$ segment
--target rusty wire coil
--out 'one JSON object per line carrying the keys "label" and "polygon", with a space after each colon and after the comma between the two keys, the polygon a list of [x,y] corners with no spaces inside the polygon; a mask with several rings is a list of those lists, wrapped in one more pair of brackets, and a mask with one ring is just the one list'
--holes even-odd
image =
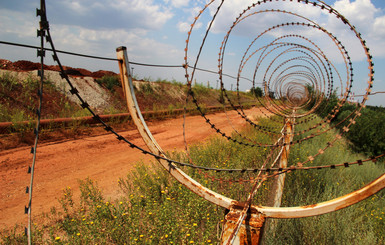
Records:
{"label": "rusty wire coil", "polygon": [[[333,17],[341,22],[361,46],[361,51],[366,57],[368,64],[368,76],[365,94],[360,102],[356,104],[355,110],[338,124],[345,123],[342,134],[338,134],[314,154],[308,156],[305,162],[297,163],[298,168],[323,153],[339,139],[343,133],[349,131],[349,127],[354,124],[370,94],[374,79],[374,74],[372,58],[365,41],[353,25],[343,16],[331,7],[322,1],[310,1],[306,0],[290,1],[257,1],[244,8],[234,20],[228,23],[228,30],[215,30],[224,17],[220,15],[226,1],[211,1],[197,14],[192,23],[186,41],[184,64],[186,81],[189,87],[189,94],[207,123],[219,134],[229,140],[247,146],[270,147],[283,146],[275,143],[268,144],[260,142],[241,141],[223,133],[200,108],[200,103],[193,92],[192,85],[198,71],[196,67],[205,67],[201,64],[217,67],[218,79],[228,104],[248,123],[260,131],[270,135],[280,135],[279,128],[260,126],[249,117],[243,108],[239,94],[241,86],[248,82],[248,86],[255,90],[257,84],[262,84],[263,96],[256,98],[256,102],[273,115],[279,118],[296,118],[296,124],[312,123],[307,128],[295,133],[296,139],[289,144],[300,143],[329,131],[337,126],[329,124],[338,114],[341,107],[350,99],[354,79],[352,59],[347,49],[338,36],[331,32],[327,28],[305,16],[304,11],[294,11],[309,7],[319,10],[324,15]],[[232,73],[229,60],[235,60],[232,50],[237,50],[241,55],[237,71],[236,88],[238,99],[232,99],[225,87],[228,79],[221,75]],[[210,57],[204,53],[213,47],[217,47],[217,58]],[[338,103],[333,109],[328,109],[329,102],[335,95],[338,99]],[[337,57],[330,57],[330,52],[326,49],[327,45],[332,45]],[[223,33],[222,42],[212,43],[213,37],[217,36]],[[259,27],[258,23],[264,28],[248,29],[246,34],[241,32],[247,27]],[[313,114],[327,113],[326,117],[319,119]],[[262,21],[269,18],[277,20],[270,23]],[[282,122],[283,120],[270,117],[274,121]],[[200,30],[201,25],[206,27],[205,31]]]}
{"label": "rusty wire coil", "polygon": [[[238,96],[242,78],[250,82],[253,88],[261,78],[265,95],[261,98],[256,98],[267,110],[278,117],[285,118],[291,117],[296,119],[295,125],[312,122],[311,126],[296,135],[297,139],[289,144],[295,144],[315,137],[331,130],[330,123],[349,97],[353,80],[353,71],[351,59],[342,42],[324,28],[312,21],[290,11],[269,9],[256,10],[257,7],[281,2],[285,2],[294,6],[312,6],[320,9],[342,21],[354,34],[358,39],[368,60],[369,80],[365,95],[354,111],[343,120],[349,124],[344,127],[344,131],[348,131],[350,126],[354,123],[370,94],[373,81],[373,65],[369,51],[360,35],[350,23],[336,11],[321,1],[313,2],[305,0],[289,1],[264,1],[257,2],[244,9],[231,25],[219,47],[218,57],[214,62],[218,67],[218,75],[227,101],[239,115],[261,132],[277,136],[285,133],[277,127],[261,127],[248,117],[242,106],[241,99],[231,100],[229,93],[224,87],[224,70],[228,69],[224,59],[232,32],[242,23],[252,16],[267,13],[290,15],[302,20],[297,22],[291,21],[275,24],[261,32],[254,35],[252,41],[247,44],[236,75]],[[89,104],[79,95],[79,91],[71,83],[60,62],[48,28],[46,39],[51,44],[54,60],[59,64],[61,77],[71,86],[70,92],[79,99],[81,106],[92,114],[94,119],[102,124],[105,130],[116,136],[118,140],[126,142],[130,147],[152,156],[177,179],[197,194],[210,201],[222,207],[229,209],[238,202],[209,189],[194,180],[180,169],[179,166],[190,167],[204,171],[236,173],[258,173],[258,176],[247,176],[239,179],[239,183],[251,182],[259,185],[268,178],[296,170],[322,169],[327,168],[346,167],[371,161],[375,162],[385,155],[375,156],[368,159],[325,166],[303,166],[306,162],[313,161],[315,157],[321,154],[342,136],[338,134],[316,153],[308,156],[306,161],[287,167],[275,167],[269,160],[276,162],[280,154],[276,151],[288,144],[280,139],[269,144],[250,141],[246,143],[223,133],[209,118],[201,109],[191,86],[196,72],[206,70],[197,67],[204,47],[212,26],[225,0],[222,0],[217,7],[212,0],[197,14],[188,34],[185,51],[184,64],[189,91],[188,93],[206,121],[216,132],[228,139],[246,146],[270,147],[268,155],[263,166],[240,169],[225,169],[180,162],[167,157],[148,131],[141,133],[150,151],[136,145],[118,133],[90,108]],[[351,193],[344,203],[337,199],[318,204],[321,208],[306,207],[278,208],[255,206],[249,206],[252,210],[263,213],[266,217],[285,218],[296,218],[327,213],[353,204],[359,200],[354,198],[355,193]],[[270,32],[294,27],[302,27],[317,31],[328,37],[335,45],[343,58],[346,74],[343,74],[319,46],[309,37],[303,34],[283,34],[259,46],[254,47],[255,41]],[[190,56],[190,41],[196,23],[211,6],[212,17],[208,23],[196,56]],[[333,109],[328,111],[328,115],[320,120],[311,113],[327,110],[323,103],[333,96],[335,84],[332,82],[337,75],[337,84],[341,85],[338,103]],[[385,175],[379,178],[356,192],[360,193],[360,201],[383,188]],[[144,120],[137,108],[131,105],[129,109],[136,120],[141,120],[137,126],[143,128]],[[232,180],[206,175],[205,177],[217,181],[227,181],[231,184]],[[251,73],[247,74],[248,64],[252,63],[254,57],[257,57],[252,65]],[[122,49],[118,57],[123,70]],[[295,42],[290,39],[301,40],[305,43]],[[280,122],[279,119],[271,118],[272,121]],[[131,98],[132,102],[136,103],[136,99]],[[282,57],[286,57],[282,61],[278,60]],[[125,69],[129,71],[127,63]],[[251,194],[254,193],[254,185]],[[262,171],[267,174],[261,175]],[[203,36],[198,35],[199,39]]]}
{"label": "rusty wire coil", "polygon": [[[267,111],[281,118],[290,117],[296,118],[295,125],[313,122],[308,128],[293,134],[298,137],[289,144],[296,144],[320,135],[336,127],[329,124],[346,102],[352,88],[353,76],[352,63],[347,51],[340,40],[315,22],[299,14],[281,9],[256,9],[262,6],[282,2],[294,5],[310,5],[318,8],[328,14],[334,15],[350,28],[358,39],[363,48],[369,63],[369,85],[363,98],[354,111],[338,124],[349,122],[344,128],[345,133],[354,123],[370,94],[373,81],[373,65],[369,51],[360,35],[350,23],[342,15],[321,1],[314,2],[300,0],[296,2],[278,1],[259,1],[244,9],[230,26],[219,46],[218,58],[215,58],[222,90],[227,101],[240,116],[248,123],[261,132],[277,137],[281,135],[281,127],[260,126],[250,119],[244,110],[239,95],[239,89],[241,81],[249,81],[254,89],[265,61],[267,61],[269,56],[273,57],[267,64],[260,78],[263,83],[265,93],[263,97],[257,97],[256,102],[260,103]],[[219,134],[229,140],[248,147],[269,147],[271,152],[278,149],[286,144],[281,141],[267,143],[252,141],[245,136],[243,141],[224,133],[203,111],[192,89],[192,82],[196,71],[208,71],[197,67],[207,38],[216,17],[219,12],[224,1],[220,2],[216,9],[212,0],[204,7],[194,19],[186,41],[184,70],[189,89],[188,94],[207,123]],[[235,31],[237,26],[254,16],[267,13],[275,15],[279,14],[293,16],[301,21],[291,21],[274,24],[260,32],[253,35],[250,42],[246,46],[235,77],[227,75],[224,71],[225,50],[229,41],[230,34]],[[289,171],[293,169],[312,169],[302,166],[324,152],[340,138],[342,134],[338,134],[323,147],[314,154],[307,157],[307,160],[283,169],[271,167],[254,167],[242,169],[226,169],[209,166],[200,166],[193,163],[185,163],[166,158],[147,151],[137,146],[117,133],[100,118],[79,95],[77,89],[68,81],[68,77],[61,67],[61,74],[70,85],[72,94],[78,97],[82,107],[89,110],[96,120],[102,123],[106,130],[116,135],[118,139],[126,141],[131,147],[136,148],[145,154],[149,154],[158,159],[163,159],[173,164],[205,170],[232,172],[283,171]],[[343,81],[341,73],[317,44],[310,38],[297,32],[293,34],[284,34],[276,37],[260,46],[253,47],[257,40],[276,30],[295,27],[300,26],[325,34],[335,44],[344,61],[347,81]],[[195,25],[202,16],[211,6],[213,15],[209,22],[197,54],[191,63],[189,57],[190,41]],[[327,116],[320,120],[312,113],[326,110],[326,106],[321,106],[322,102],[327,102],[333,93],[333,77],[338,77],[337,84],[341,86],[339,102],[337,106],[328,112]],[[224,77],[236,79],[236,84],[238,99],[232,100],[224,86]],[[252,59],[256,60],[250,76],[244,75],[245,69]],[[292,53],[298,53],[277,63],[278,59]],[[270,120],[282,123],[282,120],[266,115]],[[57,57],[56,51],[53,47],[54,59],[61,65]],[[292,40],[285,40],[290,38],[303,41],[305,43],[297,43]],[[292,113],[293,108],[297,111],[303,109],[304,113]],[[320,167],[345,166],[347,163]],[[315,91],[308,91],[308,84]],[[277,94],[277,98],[272,98],[272,93]],[[50,42],[53,48],[52,38],[48,38]],[[370,158],[362,161],[367,162],[374,158]],[[355,161],[347,165],[357,164]],[[303,62],[298,65],[294,62]],[[346,84],[345,88],[341,87]]]}

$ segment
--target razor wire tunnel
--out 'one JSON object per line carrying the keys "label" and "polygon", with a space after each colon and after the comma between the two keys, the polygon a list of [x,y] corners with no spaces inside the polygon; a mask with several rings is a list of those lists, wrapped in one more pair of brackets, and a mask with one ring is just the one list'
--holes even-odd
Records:
{"label": "razor wire tunnel", "polygon": [[[120,141],[125,142],[130,147],[152,156],[162,164],[177,180],[202,197],[228,210],[241,203],[209,189],[196,181],[184,172],[184,168],[192,168],[213,181],[225,181],[243,184],[248,183],[251,190],[246,202],[242,205],[243,212],[237,226],[241,223],[246,211],[251,209],[268,217],[286,218],[293,217],[303,217],[327,213],[353,204],[369,196],[385,187],[385,174],[357,191],[346,195],[345,199],[334,199],[314,206],[285,208],[262,206],[252,201],[261,183],[274,177],[298,170],[333,169],[374,162],[385,154],[351,162],[336,163],[331,165],[311,165],[314,159],[325,153],[354,125],[371,93],[374,81],[374,71],[372,57],[364,39],[355,27],[336,10],[322,1],[256,1],[245,7],[226,25],[219,26],[224,19],[227,1],[209,1],[195,17],[188,32],[184,50],[183,65],[158,65],[129,62],[125,47],[117,48],[118,59],[93,56],[56,50],[46,15],[45,4],[43,0],[37,14],[41,17],[38,35],[41,39],[41,46],[37,47],[1,41],[1,44],[18,46],[37,49],[41,62],[39,95],[43,100],[44,59],[46,51],[52,52],[54,61],[58,64],[62,78],[71,86],[70,93],[78,98],[80,106],[90,112],[95,120]],[[132,75],[129,68],[130,64],[146,66],[156,66],[166,68],[184,69],[187,87],[186,104],[193,103],[207,125],[213,129],[220,137],[246,148],[265,149],[264,162],[246,166],[234,165],[229,168],[223,168],[211,163],[198,163],[189,157],[186,161],[175,160],[169,157],[156,142],[142,117],[132,84]],[[59,59],[59,53],[81,56],[87,58],[111,60],[118,63],[130,113],[149,149],[140,147],[116,131],[99,116],[80,95],[78,89],[72,85]],[[235,111],[251,128],[259,133],[270,136],[275,139],[267,142],[261,138],[251,138],[246,134],[237,130],[232,134],[225,133],[205,111],[194,89],[194,81],[199,73],[206,72],[216,74],[220,83],[221,101],[224,113]],[[324,16],[340,23],[360,47],[359,52],[366,57],[368,74],[361,101],[352,103],[352,89],[355,84],[363,81],[354,81],[353,63],[345,37],[340,37],[326,26],[313,20],[302,10],[314,9]],[[277,165],[283,154],[289,154],[290,147],[331,132],[337,126],[331,123],[345,104],[353,104],[355,109],[340,122],[345,124],[341,133],[334,134],[324,146],[311,153],[302,162],[286,162],[286,165]],[[271,126],[258,125],[258,120],[248,115],[249,109],[241,98],[241,87],[248,87],[252,93],[260,89],[260,94],[254,93],[253,103],[258,110],[273,122]],[[30,217],[32,200],[33,178],[41,112],[41,106],[37,112],[38,118],[35,130],[36,137],[35,144],[31,151],[34,155],[33,162],[28,171],[31,175],[31,183],[27,190],[30,196],[26,212]],[[227,90],[225,85],[229,79],[236,80],[236,92]],[[217,173],[233,174],[237,179],[225,178]],[[49,42],[51,49],[45,48],[44,41]],[[239,61],[236,67],[230,61]],[[230,236],[231,241],[235,235],[235,230]],[[186,141],[186,153],[190,150]],[[217,67],[216,71],[206,67]],[[293,126],[302,128],[296,131]],[[27,230],[30,235],[30,224]],[[224,26],[228,29],[220,29]]]}

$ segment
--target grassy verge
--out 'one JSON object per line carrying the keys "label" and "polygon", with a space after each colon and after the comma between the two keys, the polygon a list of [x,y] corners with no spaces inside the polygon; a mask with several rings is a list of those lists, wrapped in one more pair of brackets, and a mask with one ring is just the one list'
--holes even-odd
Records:
{"label": "grassy verge", "polygon": [[[319,216],[297,219],[277,219],[276,229],[267,230],[265,244],[385,244],[385,233],[385,191],[383,190],[378,193],[359,203],[344,209],[331,213]],[[333,199],[349,193],[362,187],[385,172],[384,161],[376,163],[369,163],[362,166],[352,166],[348,168],[316,170],[310,171],[297,171],[288,175],[286,179],[282,206],[293,206],[308,205]],[[311,164],[316,165],[325,165],[353,161],[364,158],[363,154],[352,153],[346,140],[341,140],[323,154],[315,159]],[[336,132],[334,131],[307,141],[300,145],[295,145],[291,150],[290,162],[304,161],[308,155],[312,154],[326,144]]]}

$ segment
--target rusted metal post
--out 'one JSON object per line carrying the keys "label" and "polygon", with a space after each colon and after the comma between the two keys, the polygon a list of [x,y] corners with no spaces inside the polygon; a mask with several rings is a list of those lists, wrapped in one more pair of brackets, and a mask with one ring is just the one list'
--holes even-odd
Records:
{"label": "rusted metal post", "polygon": [[[233,240],[233,245],[258,245],[260,241],[260,235],[264,225],[265,217],[262,213],[252,213],[248,212],[245,219],[243,220],[238,232]],[[221,239],[221,244],[229,244],[229,240],[231,239],[231,235],[233,231],[237,228],[237,222],[242,212],[242,208],[232,208],[225,217]]]}
{"label": "rusted metal post", "polygon": [[[290,149],[290,143],[292,142],[293,138],[293,118],[285,118],[285,129],[283,133],[284,141],[283,151],[282,152],[279,163],[279,168],[286,168],[288,164],[288,160]],[[284,183],[286,174],[285,173],[278,175],[277,182],[274,200],[273,207],[280,207],[283,193]]]}
{"label": "rusted metal post", "polygon": [[[284,123],[284,127],[282,133],[283,141],[284,145],[282,147],[282,152],[279,159],[279,168],[286,168],[288,164],[288,161],[290,149],[290,143],[292,142],[294,134],[294,117],[290,118],[291,117],[286,117]],[[275,183],[273,186],[272,193],[275,193],[274,198],[272,205],[277,208],[280,207],[283,193],[284,185],[286,174],[284,173],[279,175],[275,181]],[[265,223],[265,227],[274,232],[276,225],[276,220],[270,219],[266,219]],[[261,237],[262,245],[265,238],[264,234],[262,232]]]}

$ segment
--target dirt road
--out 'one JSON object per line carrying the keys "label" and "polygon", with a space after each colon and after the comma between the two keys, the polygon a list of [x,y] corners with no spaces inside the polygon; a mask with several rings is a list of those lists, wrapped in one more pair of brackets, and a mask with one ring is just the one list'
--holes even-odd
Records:
{"label": "dirt road", "polygon": [[[62,196],[62,190],[69,185],[74,192],[74,197],[79,196],[78,180],[89,177],[97,182],[105,196],[113,200],[118,194],[118,177],[125,177],[135,164],[141,160],[152,160],[151,158],[142,154],[137,150],[131,148],[126,144],[117,140],[113,135],[101,135],[62,142],[39,144],[35,172],[32,209],[35,215],[48,211],[54,206],[58,205],[57,199]],[[27,217],[24,213],[24,208],[27,204],[28,196],[25,191],[30,182],[30,174],[27,174],[27,169],[33,159],[30,153],[30,147],[23,147],[0,152],[0,229],[9,228],[20,222],[24,227],[27,223]],[[183,132],[183,118],[178,118],[162,121],[149,123],[149,127],[155,138],[163,149],[167,151],[175,149],[180,150],[184,149]],[[216,133],[204,121],[201,116],[190,116],[187,120],[187,140],[189,144],[200,143]],[[209,119],[226,133],[231,133],[234,127],[239,130],[246,122],[234,112],[210,114]],[[136,129],[120,133],[139,146],[144,147],[144,143]],[[248,116],[262,116],[258,108],[248,110]],[[228,118],[232,121],[229,124]]]}

